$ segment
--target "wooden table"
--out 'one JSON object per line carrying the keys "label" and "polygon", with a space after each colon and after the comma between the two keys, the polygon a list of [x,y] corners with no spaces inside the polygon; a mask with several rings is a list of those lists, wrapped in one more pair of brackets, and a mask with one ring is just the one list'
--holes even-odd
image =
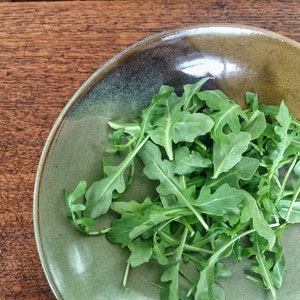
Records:
{"label": "wooden table", "polygon": [[39,260],[35,244],[32,216],[33,192],[36,171],[43,146],[53,124],[64,106],[73,94],[88,77],[105,62],[130,45],[148,36],[166,29],[205,23],[239,23],[257,26],[278,32],[300,42],[300,0],[259,0],[226,0],[134,1],[92,1],[0,2],[0,229],[0,299],[53,299],[54,297],[47,283]]}

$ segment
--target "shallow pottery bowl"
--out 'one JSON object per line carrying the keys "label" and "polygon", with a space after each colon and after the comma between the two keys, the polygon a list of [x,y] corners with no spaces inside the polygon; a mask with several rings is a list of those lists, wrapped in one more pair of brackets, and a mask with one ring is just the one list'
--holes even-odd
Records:
{"label": "shallow pottery bowl", "polygon": [[[257,92],[261,101],[268,104],[272,103],[277,104],[283,99],[296,116],[300,117],[300,45],[296,42],[272,32],[250,27],[230,25],[205,25],[198,27],[167,31],[148,38],[132,46],[111,60],[90,77],[72,98],[61,113],[52,130],[44,148],[37,174],[34,198],[34,222],[37,247],[46,276],[56,297],[60,299],[159,299],[159,290],[148,283],[158,279],[159,270],[150,264],[131,270],[127,288],[123,288],[121,284],[127,260],[127,252],[118,245],[111,244],[103,237],[85,237],[68,224],[62,190],[66,187],[70,192],[82,178],[90,182],[101,176],[101,159],[108,134],[107,120],[123,120],[139,115],[141,109],[146,106],[162,84],[173,85],[179,93],[183,84],[195,82],[202,77],[212,74],[216,79],[207,84],[206,88],[220,88],[233,99],[243,103],[245,91]],[[278,294],[278,299],[300,299],[299,275],[300,239],[296,237],[299,227],[294,226],[286,232],[283,242],[286,248],[287,269],[282,287]],[[271,299],[269,293],[256,286],[244,277],[245,265],[232,263],[229,259],[228,263],[233,271],[233,276],[219,282],[224,288],[228,299]],[[132,187],[131,193],[144,193],[147,188],[140,182],[138,187]],[[109,218],[102,221],[109,223]]]}

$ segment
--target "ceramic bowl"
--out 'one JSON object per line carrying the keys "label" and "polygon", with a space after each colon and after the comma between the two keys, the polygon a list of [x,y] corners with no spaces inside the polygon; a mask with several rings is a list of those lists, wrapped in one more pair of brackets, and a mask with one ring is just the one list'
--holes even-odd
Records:
{"label": "ceramic bowl", "polygon": [[[104,237],[87,237],[76,231],[68,222],[66,218],[67,211],[63,197],[63,187],[70,191],[83,179],[89,182],[101,176],[101,160],[108,133],[107,120],[124,120],[140,114],[141,109],[145,107],[162,84],[173,85],[179,93],[183,84],[194,82],[205,76],[212,76],[216,79],[205,86],[208,88],[220,88],[233,99],[239,102],[243,102],[245,91],[257,92],[261,101],[268,104],[277,104],[283,99],[295,115],[300,117],[300,44],[275,33],[260,29],[238,25],[217,25],[219,24],[172,30],[152,36],[130,47],[105,64],[86,81],[65,107],[55,124],[46,143],[40,162],[37,174],[34,197],[34,219],[35,233],[38,250],[43,267],[51,288],[58,299],[159,299],[159,290],[148,283],[157,280],[160,273],[156,267],[150,264],[132,270],[126,289],[121,285],[128,253],[117,245],[110,244]],[[294,226],[284,235],[284,243],[286,248],[287,270],[282,287],[278,293],[278,299],[300,299],[300,287],[298,282],[300,247],[300,239],[295,237],[300,227]],[[244,275],[245,265],[228,262],[233,271],[233,277],[220,281],[229,299],[269,299],[269,294],[246,279]],[[147,187],[140,182],[137,191],[143,193]],[[101,222],[109,224],[110,219],[105,217]]]}

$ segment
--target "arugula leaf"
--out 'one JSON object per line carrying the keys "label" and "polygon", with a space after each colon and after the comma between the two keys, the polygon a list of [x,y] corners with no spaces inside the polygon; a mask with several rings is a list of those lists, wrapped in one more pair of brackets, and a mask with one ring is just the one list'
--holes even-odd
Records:
{"label": "arugula leaf", "polygon": [[212,166],[212,163],[210,159],[203,156],[200,152],[192,150],[190,150],[187,146],[183,146],[175,150],[175,155],[173,167],[174,173],[178,175],[188,175],[192,173],[193,172],[201,170],[203,168],[207,168]]}
{"label": "arugula leaf", "polygon": [[267,125],[265,114],[261,111],[259,109],[258,95],[254,93],[248,92],[245,95],[245,97],[246,103],[250,106],[248,110],[246,110],[247,118],[241,123],[241,127],[242,131],[246,131],[250,133],[251,134],[251,138],[252,140],[261,137]]}
{"label": "arugula leaf", "polygon": [[176,94],[172,93],[168,97],[164,97],[160,104],[159,109],[157,112],[158,117],[151,124],[151,129],[149,132],[151,138],[155,143],[164,147],[169,158],[171,161],[173,158],[173,154],[172,141],[174,134],[174,127],[181,115],[180,112],[180,108],[182,104],[179,98]]}
{"label": "arugula leaf", "polygon": [[274,259],[273,257],[273,262],[270,273],[271,275],[272,281],[274,286],[278,289],[281,287],[283,280],[283,276],[286,270],[286,262],[284,254],[284,247],[279,244],[279,240],[278,239],[275,245],[276,248],[274,248],[273,253]]}
{"label": "arugula leaf", "polygon": [[228,171],[241,161],[242,155],[247,149],[251,139],[251,134],[247,132],[240,132],[236,134],[232,132],[225,136],[230,140],[221,142],[217,140],[214,144],[213,149],[213,160],[214,170],[213,179],[217,178],[221,173]]}
{"label": "arugula leaf", "polygon": [[282,278],[285,271],[285,259],[283,255],[283,248],[277,240],[272,252],[269,251],[269,246],[258,234],[254,233],[251,236],[252,246],[244,250],[245,257],[255,257],[255,261],[251,262],[251,269],[256,273],[260,275],[261,281],[256,277],[249,275],[246,277],[256,283],[269,288],[272,294],[273,298],[276,298],[276,289],[280,287],[282,283]]}
{"label": "arugula leaf", "polygon": [[242,155],[240,162],[238,163],[232,168],[230,172],[226,172],[219,175],[217,179],[213,179],[209,177],[207,178],[206,185],[210,187],[216,187],[220,186],[225,183],[229,184],[231,187],[240,188],[240,181],[247,181],[251,180],[258,168],[260,163],[258,159],[250,157],[243,157]]}
{"label": "arugula leaf", "polygon": [[207,185],[201,188],[199,196],[193,204],[195,206],[199,206],[202,211],[210,215],[218,216],[222,216],[225,211],[237,208],[240,203],[244,200],[244,194],[241,190],[231,187],[227,184],[222,184],[212,195],[210,189]]}
{"label": "arugula leaf", "polygon": [[241,125],[241,130],[247,132],[251,133],[251,140],[257,139],[261,136],[265,129],[267,124],[266,123],[265,115],[261,112],[257,110],[253,112],[247,113],[247,120],[244,121]]}
{"label": "arugula leaf", "polygon": [[175,259],[174,257],[174,259],[175,263],[170,267],[164,271],[161,277],[161,282],[166,282],[170,281],[171,282],[168,288],[168,299],[179,299],[179,274],[180,262],[187,237],[188,232],[187,228],[185,228],[180,240],[180,244],[179,245],[174,252]]}
{"label": "arugula leaf", "polygon": [[85,204],[86,208],[84,211],[84,216],[86,217],[95,218],[107,212],[112,202],[112,195],[114,191],[121,193],[125,191],[126,186],[124,178],[124,173],[128,167],[132,164],[133,159],[144,144],[147,141],[148,137],[145,137],[140,144],[137,145],[118,166],[106,166],[105,170],[104,170],[107,177],[93,183],[87,191],[85,195],[86,200]]}
{"label": "arugula leaf", "polygon": [[243,207],[241,211],[241,223],[245,223],[251,219],[253,224],[253,227],[260,236],[265,238],[268,242],[268,246],[270,250],[272,249],[274,245],[276,240],[276,236],[274,232],[271,228],[270,226],[265,219],[255,200],[248,192],[244,191],[245,198],[244,199]]}
{"label": "arugula leaf", "polygon": [[183,89],[184,91],[183,95],[184,101],[184,110],[188,110],[191,106],[192,107],[194,106],[190,104],[192,99],[195,95],[203,86],[208,80],[212,79],[212,77],[204,77],[204,78],[193,84],[188,84],[184,85]]}
{"label": "arugula leaf", "polygon": [[214,127],[211,132],[211,135],[214,140],[219,141],[222,139],[226,139],[226,136],[224,127],[228,126],[233,133],[237,134],[241,129],[240,117],[245,119],[247,118],[246,114],[238,104],[228,98],[223,92],[218,90],[212,91],[204,91],[198,94],[199,98],[205,101],[209,109],[211,109],[210,115],[214,119],[215,123]]}
{"label": "arugula leaf", "polygon": [[131,253],[128,259],[128,264],[129,262],[132,267],[134,267],[138,266],[149,261],[152,255],[152,244],[151,240],[147,240],[140,238],[138,238],[134,240],[128,245],[128,247],[131,252]]}
{"label": "arugula leaf", "polygon": [[174,135],[173,140],[175,143],[182,142],[193,142],[196,137],[203,136],[209,132],[212,128],[214,124],[213,120],[208,116],[204,114],[200,113],[184,113],[182,112],[180,117],[179,117],[174,125]]}
{"label": "arugula leaf", "polygon": [[94,219],[87,217],[81,217],[82,212],[86,209],[85,205],[81,203],[76,203],[78,199],[80,199],[86,192],[86,188],[87,184],[86,181],[80,181],[74,191],[69,194],[64,189],[65,203],[70,211],[68,218],[72,220],[76,228],[80,231],[88,235],[98,235],[107,233],[111,228],[96,230],[98,231],[91,231],[90,227],[92,227],[97,223]]}
{"label": "arugula leaf", "polygon": [[[275,146],[271,153],[270,157],[272,160],[272,164],[270,173],[272,174],[275,173],[279,164],[283,159],[284,158],[284,154],[291,142],[291,137],[288,133],[289,128],[291,124],[291,116],[284,102],[281,102],[281,104],[279,108],[279,111],[276,117],[276,121],[278,122],[278,125],[274,126],[274,132],[276,136],[273,139]],[[279,138],[279,141],[277,141],[277,138]]]}

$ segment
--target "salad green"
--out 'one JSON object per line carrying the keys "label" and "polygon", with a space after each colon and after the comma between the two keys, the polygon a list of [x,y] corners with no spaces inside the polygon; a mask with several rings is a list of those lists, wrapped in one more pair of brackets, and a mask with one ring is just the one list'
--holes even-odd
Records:
{"label": "salad green", "polygon": [[[184,85],[182,95],[177,95],[172,87],[163,85],[153,98],[149,106],[142,111],[140,118],[124,124],[109,122],[112,131],[109,136],[110,143],[106,150],[120,158],[120,164],[112,165],[107,158],[103,160],[104,177],[88,186],[87,181],[81,181],[72,193],[64,191],[66,204],[70,210],[69,217],[78,230],[89,235],[106,234],[107,239],[129,249],[130,253],[122,284],[126,285],[130,268],[155,260],[162,266],[161,283],[153,283],[161,290],[161,299],[225,299],[224,291],[217,282],[219,276],[230,276],[230,271],[223,262],[223,258],[230,256],[238,262],[249,258],[251,272],[246,278],[269,290],[276,299],[276,290],[281,286],[285,268],[285,260],[281,237],[285,229],[291,224],[300,222],[300,123],[289,111],[283,100],[279,106],[259,104],[257,94],[250,92],[245,94],[247,108],[243,108],[224,94],[221,90],[202,90],[203,85],[212,78],[207,77],[193,84]],[[135,175],[135,164],[138,159],[143,163],[143,173],[152,181],[157,193],[155,197],[122,201],[122,196],[134,180],[138,180]],[[115,212],[120,216],[112,221],[111,227],[97,230],[96,219],[110,211]]]}

